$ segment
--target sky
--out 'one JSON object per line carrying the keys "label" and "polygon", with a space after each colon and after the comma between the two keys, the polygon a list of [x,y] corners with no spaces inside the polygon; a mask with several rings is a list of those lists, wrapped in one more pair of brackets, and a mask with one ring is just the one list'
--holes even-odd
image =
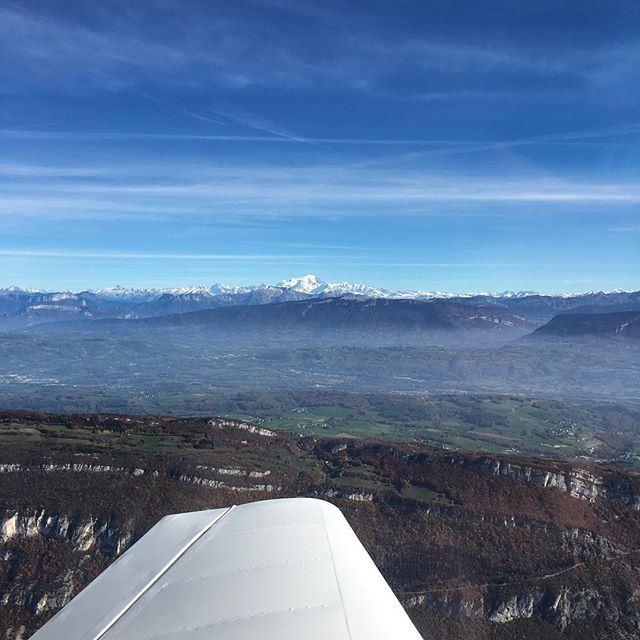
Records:
{"label": "sky", "polygon": [[0,1],[0,286],[72,289],[113,286],[173,286],[272,282],[310,272],[324,279],[365,282],[395,290],[487,291],[530,290],[557,292],[640,288],[640,4],[634,0],[416,0],[380,1],[237,0],[233,2],[182,0],[76,2]]}

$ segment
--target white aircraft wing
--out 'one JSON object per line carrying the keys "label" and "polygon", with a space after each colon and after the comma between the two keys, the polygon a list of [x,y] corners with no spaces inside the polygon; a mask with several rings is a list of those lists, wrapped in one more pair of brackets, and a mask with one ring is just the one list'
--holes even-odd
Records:
{"label": "white aircraft wing", "polygon": [[235,507],[166,516],[34,635],[31,640],[416,640],[422,638],[337,507],[318,499],[296,498],[257,502]]}

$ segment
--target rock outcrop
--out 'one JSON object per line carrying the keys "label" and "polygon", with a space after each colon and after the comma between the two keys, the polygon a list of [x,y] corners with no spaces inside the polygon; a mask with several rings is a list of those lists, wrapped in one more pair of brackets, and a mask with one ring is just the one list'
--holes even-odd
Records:
{"label": "rock outcrop", "polygon": [[94,549],[107,556],[117,556],[126,549],[131,539],[131,533],[123,529],[112,521],[103,521],[94,518],[80,519],[41,510],[9,513],[5,514],[0,521],[0,541],[5,542],[17,538],[38,536],[44,538],[66,542],[81,551],[88,551]]}

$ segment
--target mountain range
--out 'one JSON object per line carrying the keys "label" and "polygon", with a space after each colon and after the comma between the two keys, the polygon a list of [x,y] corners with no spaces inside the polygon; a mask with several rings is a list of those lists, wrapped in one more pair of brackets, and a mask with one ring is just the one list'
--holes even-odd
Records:
{"label": "mountain range", "polygon": [[39,323],[65,320],[118,318],[131,319],[178,314],[235,306],[249,306],[332,298],[344,298],[360,300],[448,301],[457,305],[482,309],[491,308],[493,314],[502,313],[518,316],[510,319],[516,323],[531,323],[540,326],[558,314],[570,312],[595,313],[602,311],[640,311],[640,292],[621,291],[547,295],[533,292],[512,292],[473,294],[452,294],[434,291],[407,291],[393,292],[369,285],[344,282],[332,283],[323,281],[311,274],[282,281],[276,284],[240,287],[217,284],[207,287],[157,288],[131,289],[120,287],[78,291],[46,291],[13,287],[0,289],[0,329],[20,328]]}
{"label": "mountain range", "polygon": [[[136,302],[147,302],[164,295],[208,295],[213,297],[220,295],[240,295],[259,290],[280,289],[316,297],[333,297],[345,295],[360,295],[372,298],[414,298],[418,299],[483,297],[494,298],[520,298],[538,295],[566,298],[571,298],[581,295],[591,295],[597,292],[591,292],[583,294],[566,293],[554,294],[544,294],[534,291],[513,291],[474,293],[452,293],[428,290],[391,291],[387,289],[366,284],[346,282],[327,282],[320,279],[315,275],[309,274],[284,280],[274,284],[267,284],[240,286],[233,286],[217,283],[210,286],[195,286],[152,288],[130,288],[118,286],[109,288],[57,291],[13,286],[0,289],[0,297],[38,295],[69,296],[87,294],[92,294],[104,300]],[[611,292],[598,292],[599,293],[623,293],[622,289]]]}

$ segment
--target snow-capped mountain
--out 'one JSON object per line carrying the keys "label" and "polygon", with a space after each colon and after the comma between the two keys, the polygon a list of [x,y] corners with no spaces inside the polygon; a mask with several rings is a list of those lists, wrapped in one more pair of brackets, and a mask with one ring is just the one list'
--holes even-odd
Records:
{"label": "snow-capped mountain", "polygon": [[449,292],[426,290],[390,291],[386,289],[366,284],[346,282],[326,282],[312,274],[308,274],[283,280],[274,285],[267,284],[239,286],[216,283],[209,286],[202,285],[194,286],[150,288],[130,288],[119,286],[97,289],[58,291],[16,287],[0,288],[0,299],[12,296],[51,295],[71,297],[81,295],[94,295],[104,300],[119,301],[136,301],[140,302],[153,300],[163,295],[181,296],[186,295],[219,296],[219,295],[232,296],[247,294],[255,291],[281,289],[315,297],[330,297],[353,295],[376,298],[425,299],[442,299],[482,297],[504,299],[514,299],[540,295],[564,298],[573,298],[582,296],[597,295],[624,294],[632,292],[621,289],[606,291],[579,293],[542,293],[534,291],[470,292]]}
{"label": "snow-capped mountain", "polygon": [[137,289],[118,286],[109,288],[92,290],[89,292],[106,300],[117,301],[139,301],[141,302],[153,299],[161,293],[156,289],[151,288]]}
{"label": "snow-capped mountain", "polygon": [[[403,291],[390,294],[391,297],[406,299],[458,299],[484,297],[489,298],[504,299],[510,299],[523,298],[531,296],[546,295],[535,291],[520,291],[516,292],[512,291],[496,292],[468,292],[456,293],[437,291],[431,291],[418,290],[414,291]],[[561,297],[571,297],[577,294],[556,294]]]}
{"label": "snow-capped mountain", "polygon": [[209,287],[209,291],[214,295],[235,295],[249,292],[249,291],[258,287],[244,286],[230,286],[218,283],[216,283]]}
{"label": "snow-capped mountain", "polygon": [[316,275],[304,275],[279,282],[276,286],[285,289],[295,291],[316,297],[333,297],[347,295],[356,295],[374,298],[387,298],[394,297],[394,294],[384,289],[364,284],[357,284],[346,282],[331,283],[322,281]]}
{"label": "snow-capped mountain", "polygon": [[472,306],[502,308],[540,322],[545,322],[558,313],[576,309],[591,312],[605,308],[615,311],[633,311],[640,308],[640,294],[622,291],[579,294],[542,295],[531,291],[492,293],[454,293],[425,290],[395,292],[365,284],[346,282],[326,282],[311,274],[279,281],[276,285],[231,286],[217,283],[209,286],[195,286],[156,288],[129,288],[118,286],[107,288],[77,291],[47,291],[14,287],[0,289],[0,327],[19,327],[38,322],[47,322],[60,319],[139,318],[234,306],[250,306],[310,299],[339,298],[421,300],[449,300]]}
{"label": "snow-capped mountain", "polygon": [[193,286],[170,288],[146,288],[140,289],[117,286],[112,288],[89,290],[81,293],[90,293],[107,300],[139,301],[140,302],[149,301],[166,294],[173,295],[216,295],[209,288],[202,286]]}
{"label": "snow-capped mountain", "polygon": [[[320,280],[317,276],[310,274],[284,280],[274,285],[266,284],[242,286],[233,286],[217,283],[210,286],[192,286],[172,288],[147,288],[141,289],[118,287],[86,291],[104,298],[112,300],[149,301],[164,295],[182,296],[187,295],[237,296],[259,291],[265,291],[278,289],[302,294],[315,297],[333,297],[347,295],[356,295],[374,298],[385,298],[398,297],[398,295],[385,289],[363,284],[344,282],[331,283]],[[408,293],[405,297],[415,297]]]}

